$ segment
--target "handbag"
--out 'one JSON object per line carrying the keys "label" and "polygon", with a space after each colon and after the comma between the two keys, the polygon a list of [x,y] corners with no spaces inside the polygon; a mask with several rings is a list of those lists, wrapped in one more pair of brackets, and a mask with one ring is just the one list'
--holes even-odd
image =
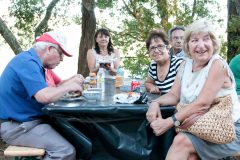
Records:
{"label": "handbag", "polygon": [[[232,100],[230,95],[227,95],[227,96],[216,98],[212,104],[210,108],[206,113],[194,114],[183,121],[183,122],[179,128],[175,128],[177,132],[188,132],[204,140],[214,143],[218,144],[222,144],[231,142],[236,139],[235,127],[234,126],[234,121],[232,117],[232,113],[233,107]],[[179,111],[185,107],[187,105],[178,103],[176,107],[178,112]]]}

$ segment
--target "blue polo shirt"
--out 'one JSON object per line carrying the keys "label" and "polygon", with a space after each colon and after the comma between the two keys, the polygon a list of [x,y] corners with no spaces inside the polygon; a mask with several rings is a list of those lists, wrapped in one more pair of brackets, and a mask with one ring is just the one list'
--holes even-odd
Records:
{"label": "blue polo shirt", "polygon": [[39,91],[47,86],[45,79],[44,69],[42,64],[35,50],[32,47],[30,50],[22,52],[14,57],[8,64],[4,70],[0,78],[0,119],[9,119],[18,121],[23,122],[32,120],[37,119],[42,116],[43,116],[43,112],[41,110],[44,104],[39,103],[35,100],[34,95]]}

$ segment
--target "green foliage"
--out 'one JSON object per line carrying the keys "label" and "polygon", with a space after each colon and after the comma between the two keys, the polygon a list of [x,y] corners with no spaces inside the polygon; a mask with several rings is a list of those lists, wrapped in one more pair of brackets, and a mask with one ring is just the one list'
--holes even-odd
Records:
{"label": "green foliage", "polygon": [[[216,15],[211,14],[213,10],[218,11],[219,9],[219,4],[214,0],[196,0],[195,5],[186,0],[176,0],[170,1],[164,0],[160,1],[152,0],[132,0],[130,1],[124,1],[125,3],[120,9],[120,13],[123,18],[121,28],[119,32],[114,32],[113,39],[114,45],[122,49],[125,58],[123,62],[125,68],[130,70],[130,72],[133,77],[140,76],[146,76],[148,66],[150,62],[149,58],[145,56],[146,51],[145,46],[136,44],[144,43],[148,34],[150,30],[160,28],[167,32],[172,26],[177,25],[181,25],[186,26],[191,23],[195,20],[203,17],[207,17],[215,21],[221,22],[221,19],[215,19]],[[225,54],[227,50],[223,48],[222,50]],[[213,6],[214,4],[214,8],[209,6]]]}
{"label": "green foliage", "polygon": [[124,68],[130,71],[131,77],[132,78],[145,78],[147,76],[149,64],[150,64],[150,59],[148,55],[147,53],[146,55],[146,51],[145,46],[140,53],[136,54],[138,55],[134,57],[125,57],[123,61],[124,65],[123,66]]}
{"label": "green foliage", "polygon": [[[51,1],[41,0],[11,0],[11,3],[9,7],[10,15],[10,16],[15,17],[15,21],[14,28],[12,27],[13,32],[19,37],[19,42],[22,47],[23,48],[27,48],[33,44],[28,42],[33,42],[34,38],[35,30],[38,25],[42,20],[46,14],[46,10]],[[75,7],[75,5],[80,5],[80,2],[75,0],[63,0],[65,1],[60,1],[61,3],[53,9],[49,23],[43,28],[42,32],[51,31],[54,25],[56,29],[58,25],[59,26],[68,25],[70,24],[69,15],[70,13],[68,8]],[[76,18],[72,20],[78,20],[78,23],[82,23]],[[48,2],[47,4],[45,3]]]}
{"label": "green foliage", "polygon": [[[98,21],[99,26],[108,28],[111,31],[114,47],[122,49],[123,55],[123,66],[130,71],[132,77],[145,77],[150,63],[150,59],[148,55],[146,55],[145,41],[150,30],[161,28],[167,32],[173,25],[181,25],[186,26],[195,20],[203,17],[207,17],[222,24],[223,19],[216,19],[216,15],[212,14],[214,13],[218,14],[221,10],[217,0],[197,0],[193,1],[185,0],[137,0],[96,0],[96,5],[100,10],[101,13],[107,13],[104,11],[108,10],[109,16],[115,18],[116,16],[121,24],[116,29],[116,24],[111,18],[103,21]],[[15,32],[21,37],[20,42],[29,44],[28,42],[32,40],[35,28],[41,20],[45,14],[47,5],[45,0],[11,0],[11,5],[9,9],[11,13],[16,19],[15,28],[16,28]],[[59,2],[58,6],[55,7],[52,13],[51,19],[44,31],[50,30],[53,27],[61,26],[69,24],[73,21],[78,24],[82,22],[80,13],[81,9],[81,0],[64,0]],[[231,21],[230,28],[231,32],[238,31],[240,22],[238,18]],[[233,38],[230,45],[239,46],[240,40],[239,38]],[[226,57],[226,42],[221,49],[221,53]],[[79,10],[75,15],[71,13]],[[70,21],[68,17],[73,17]],[[112,28],[108,27],[109,23]]]}
{"label": "green foliage", "polygon": [[15,25],[14,25],[17,29],[17,33],[18,37],[22,37],[21,38],[19,41],[21,45],[26,46],[30,43],[27,41],[31,41],[34,29],[38,22],[37,20],[36,22],[36,18],[40,18],[39,16],[42,14],[43,10],[41,6],[43,5],[43,4],[42,0],[11,0],[12,3],[11,4],[9,7],[10,12],[10,16],[14,16],[16,18]]}
{"label": "green foliage", "polygon": [[[18,19],[16,19],[15,27],[25,30],[29,30],[30,27],[33,27],[31,26],[37,22],[34,22],[35,18],[35,16],[40,15],[43,11],[39,6],[43,5],[41,0],[11,0],[12,4],[9,9],[10,9],[10,16],[14,16]],[[26,22],[28,22],[27,24],[26,26]]]}
{"label": "green foliage", "polygon": [[96,0],[96,6],[98,6],[98,8],[103,9],[108,8],[112,8],[114,3],[113,1],[115,0]]}
{"label": "green foliage", "polygon": [[223,39],[221,43],[222,45],[220,51],[220,55],[225,59],[227,60],[227,42],[224,42]]}
{"label": "green foliage", "polygon": [[42,0],[11,0],[12,3],[11,4],[9,8],[10,12],[10,15],[15,17],[16,19],[14,26],[17,30],[16,29],[16,34],[17,34],[19,38],[19,42],[23,48],[25,48],[29,47],[32,43],[28,43],[33,41],[33,37],[35,28],[39,22],[40,18],[44,11],[43,6],[44,5]]}
{"label": "green foliage", "polygon": [[[236,15],[232,15],[228,22],[229,23],[228,25],[229,41],[228,40],[229,50],[230,48],[229,52],[233,54],[229,55],[229,60],[236,54],[240,53],[240,45],[239,47],[240,41],[240,20],[239,22],[240,16]],[[231,51],[232,50],[234,51]],[[235,53],[232,53],[233,52]]]}

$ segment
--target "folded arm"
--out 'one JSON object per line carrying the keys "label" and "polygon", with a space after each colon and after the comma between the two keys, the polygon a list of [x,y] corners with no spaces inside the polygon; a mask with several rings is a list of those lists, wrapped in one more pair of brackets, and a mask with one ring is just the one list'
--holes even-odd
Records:
{"label": "folded arm", "polygon": [[148,76],[147,79],[146,78],[144,85],[145,83],[145,86],[146,90],[150,92],[151,93],[160,93],[160,90],[158,86],[156,86],[154,80],[152,79]]}

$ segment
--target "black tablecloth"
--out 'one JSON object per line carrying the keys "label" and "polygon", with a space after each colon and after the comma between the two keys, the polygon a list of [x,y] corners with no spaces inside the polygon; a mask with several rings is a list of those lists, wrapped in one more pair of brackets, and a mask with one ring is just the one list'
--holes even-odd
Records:
{"label": "black tablecloth", "polygon": [[[174,128],[159,137],[154,136],[145,116],[148,106],[147,104],[113,104],[113,94],[119,91],[109,92],[105,91],[104,98],[100,101],[88,101],[84,100],[72,101],[59,101],[53,104],[47,105],[42,110],[48,115],[54,119],[60,132],[76,147],[78,158],[84,159],[111,160],[119,159],[126,160],[149,160],[147,159],[156,160],[164,160],[167,152],[175,134]],[[170,106],[161,107],[163,117],[165,118],[173,115],[174,107]],[[149,95],[149,98],[156,98],[153,95]]]}

